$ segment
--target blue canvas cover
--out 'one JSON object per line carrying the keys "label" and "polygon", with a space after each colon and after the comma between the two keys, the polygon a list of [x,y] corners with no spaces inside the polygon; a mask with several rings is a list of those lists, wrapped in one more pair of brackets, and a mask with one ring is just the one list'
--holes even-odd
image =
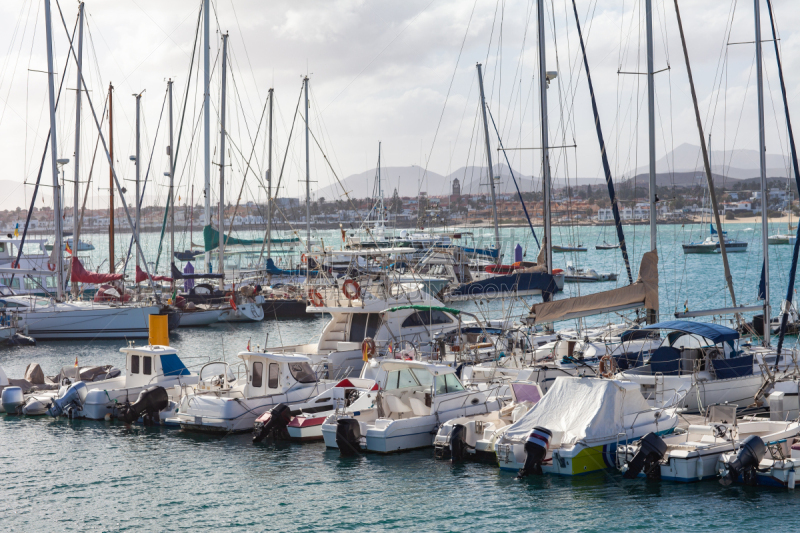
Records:
{"label": "blue canvas cover", "polygon": [[177,354],[168,354],[164,355],[161,355],[161,362],[162,370],[165,376],[188,376],[190,373]]}
{"label": "blue canvas cover", "polygon": [[[717,324],[678,320],[662,322],[644,327],[643,330],[673,330],[701,336],[711,341],[715,344],[725,342],[732,345],[740,336],[736,330]],[[626,332],[621,335],[623,341],[628,340],[632,332]]]}
{"label": "blue canvas cover", "polygon": [[717,359],[710,362],[718,379],[727,379],[753,375],[753,353],[729,359]]}

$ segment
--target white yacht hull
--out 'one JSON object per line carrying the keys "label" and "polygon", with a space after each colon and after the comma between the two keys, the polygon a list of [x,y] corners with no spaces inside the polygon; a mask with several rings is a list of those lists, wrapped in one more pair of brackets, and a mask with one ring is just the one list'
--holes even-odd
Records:
{"label": "white yacht hull", "polygon": [[19,312],[19,327],[38,340],[110,339],[127,338],[147,338],[149,334],[149,314],[159,314],[159,306],[138,307],[134,306],[112,306],[87,302],[75,302],[37,308],[36,311]]}
{"label": "white yacht hull", "polygon": [[[110,382],[115,380],[109,380],[104,389],[90,390],[81,409],[75,412],[75,417],[96,420],[102,420],[108,415],[112,417],[117,417],[119,413],[119,408],[127,403],[132,403],[137,400],[141,391],[147,387],[112,388],[116,385]],[[170,400],[175,401],[180,400],[180,391],[174,386],[187,385],[196,385],[198,376],[182,376],[172,378],[162,377],[154,384],[165,388]],[[118,378],[124,386],[125,376]]]}
{"label": "white yacht hull", "polygon": [[210,325],[220,322],[220,317],[228,311],[225,309],[213,309],[209,310],[203,310],[187,312],[181,312],[180,322],[179,327],[197,327]]}
{"label": "white yacht hull", "polygon": [[239,304],[236,309],[230,309],[225,311],[219,316],[218,321],[223,322],[256,322],[264,320],[264,311],[261,304],[249,302],[243,304]]}

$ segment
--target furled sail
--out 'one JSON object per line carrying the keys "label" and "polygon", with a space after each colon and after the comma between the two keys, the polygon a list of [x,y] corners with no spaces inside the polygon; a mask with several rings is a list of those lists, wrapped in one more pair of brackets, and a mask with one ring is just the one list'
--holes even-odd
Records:
{"label": "furled sail", "polygon": [[106,283],[119,280],[123,278],[123,274],[107,274],[88,272],[77,257],[73,256],[72,258],[71,281],[78,283],[90,283],[95,284],[102,283]]}
{"label": "furled sail", "polygon": [[635,283],[624,287],[589,295],[542,303],[533,305],[531,309],[531,317],[535,318],[536,324],[589,316],[609,311],[616,311],[641,307],[658,310],[658,258],[656,250],[643,254],[638,277]]}

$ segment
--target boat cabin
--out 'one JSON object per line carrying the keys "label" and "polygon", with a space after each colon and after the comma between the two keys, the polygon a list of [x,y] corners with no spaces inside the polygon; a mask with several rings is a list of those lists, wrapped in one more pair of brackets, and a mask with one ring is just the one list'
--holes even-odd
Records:
{"label": "boat cabin", "polygon": [[[619,368],[633,374],[660,374],[666,376],[689,375],[700,372],[708,372],[712,379],[724,379],[747,376],[753,373],[754,358],[752,353],[742,354],[738,349],[739,333],[731,328],[715,324],[676,320],[659,323],[641,328],[638,332],[655,330],[666,332],[659,347],[646,356],[640,352],[623,354],[615,358]],[[623,333],[622,337],[623,343],[628,339],[628,333]]]}
{"label": "boat cabin", "polygon": [[311,365],[311,361],[308,357],[301,355],[247,352],[242,352],[238,355],[245,362],[246,372],[246,382],[243,392],[245,398],[285,394],[291,389],[301,387],[306,384],[315,384],[319,381]]}
{"label": "boat cabin", "polygon": [[176,350],[167,346],[152,345],[150,346],[121,348],[120,351],[126,355],[126,387],[131,388],[156,384],[167,379],[173,379],[177,377],[190,375],[189,371],[179,357]]}

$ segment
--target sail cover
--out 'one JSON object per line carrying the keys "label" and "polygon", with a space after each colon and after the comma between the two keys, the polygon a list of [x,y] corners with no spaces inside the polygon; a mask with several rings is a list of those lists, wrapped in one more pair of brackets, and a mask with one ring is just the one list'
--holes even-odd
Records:
{"label": "sail cover", "polygon": [[[205,251],[210,251],[219,247],[220,240],[219,235],[219,231],[214,228],[210,225],[206,225],[203,230],[204,246]],[[247,240],[249,239],[241,239],[230,236],[226,236],[225,241],[225,246],[236,245],[261,245],[264,239]],[[271,239],[272,244],[295,243],[299,242],[299,238],[289,238],[287,239]]]}
{"label": "sail cover", "polygon": [[90,283],[94,284],[103,283],[107,283],[113,281],[121,280],[123,277],[123,273],[113,274],[105,274],[88,272],[77,257],[73,256],[72,258],[71,281],[78,283]]}
{"label": "sail cover", "polygon": [[643,254],[638,277],[634,284],[623,287],[589,295],[542,303],[533,305],[531,309],[531,314],[535,319],[535,324],[544,323],[602,313],[611,309],[616,309],[636,307],[643,307],[657,310],[659,306],[658,297],[658,258],[656,250]]}
{"label": "sail cover", "polygon": [[563,444],[573,444],[579,441],[593,442],[606,441],[625,431],[625,427],[631,423],[625,424],[625,416],[646,411],[650,408],[640,391],[639,384],[612,380],[576,377],[557,377],[549,391],[525,415],[509,427],[505,434],[505,438],[512,441],[524,442],[535,426],[543,427],[553,432],[553,441]]}
{"label": "sail cover", "polygon": [[[136,268],[136,283],[142,282],[148,279],[148,275],[137,265]],[[154,275],[150,275],[150,278],[155,281],[161,281],[172,282],[174,279],[166,276]]]}

